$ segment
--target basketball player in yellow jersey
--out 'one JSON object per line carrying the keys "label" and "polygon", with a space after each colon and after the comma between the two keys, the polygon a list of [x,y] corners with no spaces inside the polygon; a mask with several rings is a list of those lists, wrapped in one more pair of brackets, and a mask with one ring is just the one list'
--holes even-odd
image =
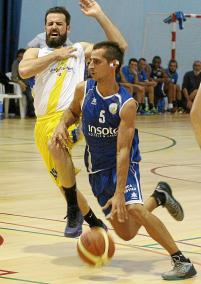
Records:
{"label": "basketball player in yellow jersey", "polygon": [[201,149],[201,85],[200,85],[195,98],[193,104],[190,114],[191,120],[193,126],[197,141]]}
{"label": "basketball player in yellow jersey", "polygon": [[[91,226],[104,226],[101,220],[97,219],[95,215],[88,205],[84,197],[76,188],[76,183],[73,163],[69,152],[72,146],[78,139],[79,131],[75,124],[69,130],[71,134],[72,143],[68,143],[65,149],[61,149],[53,148],[49,142],[51,137],[63,114],[70,104],[73,98],[74,91],[76,84],[84,79],[85,57],[89,55],[93,47],[91,43],[83,42],[77,43],[69,47],[65,45],[66,40],[70,25],[70,15],[64,7],[54,7],[47,11],[45,17],[45,24],[47,48],[31,48],[26,51],[19,67],[20,75],[24,78],[29,78],[35,75],[35,84],[33,88],[34,103],[37,119],[35,129],[35,140],[40,153],[46,164],[47,168],[53,179],[63,192],[67,202],[67,211],[68,221],[64,233],[66,237],[76,237],[80,235],[82,231],[83,215],[85,221]],[[108,39],[118,42],[120,46],[124,51],[127,47],[127,43],[119,31],[104,13],[96,1],[88,0],[80,0],[81,10],[85,15],[94,17],[103,29]]]}

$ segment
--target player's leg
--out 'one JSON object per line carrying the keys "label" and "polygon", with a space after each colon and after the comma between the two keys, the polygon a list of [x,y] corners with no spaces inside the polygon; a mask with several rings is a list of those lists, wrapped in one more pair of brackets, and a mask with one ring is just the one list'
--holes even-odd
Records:
{"label": "player's leg", "polygon": [[[58,123],[60,119],[61,114],[57,114],[51,121],[41,120],[37,120],[35,131],[35,138],[37,146],[49,172],[53,180],[61,190],[66,200],[67,204],[67,216],[68,214],[67,224],[64,232],[65,236],[71,237],[75,237],[80,235],[82,231],[83,218],[78,206],[78,203],[82,205],[82,209],[84,214],[85,214],[84,218],[86,222],[90,224],[90,226],[96,225],[103,226],[101,220],[98,220],[94,214],[89,207],[84,197],[80,193],[77,201],[77,192],[75,184],[75,180],[74,167],[70,155],[68,159],[66,160],[65,171],[67,174],[67,181],[64,182],[64,185],[62,185],[55,161],[53,159],[48,148],[48,144],[55,128]],[[64,154],[65,155],[69,153],[66,150]],[[61,171],[60,166],[58,164],[59,171]]]}
{"label": "player's leg", "polygon": [[144,205],[146,209],[150,212],[151,212],[156,208],[160,206],[161,206],[165,207],[173,218],[178,221],[182,221],[184,217],[184,213],[183,209],[181,205],[175,198],[173,195],[172,190],[169,184],[165,182],[161,181],[157,185],[154,191],[150,197],[145,201]]}
{"label": "player's leg", "polygon": [[[111,207],[104,209],[104,213],[112,225],[118,236],[125,240],[129,240],[135,236],[141,226],[144,226],[147,231],[152,238],[163,246],[170,254],[175,264],[173,270],[162,275],[163,278],[169,280],[173,280],[189,278],[196,274],[196,270],[190,260],[185,257],[178,248],[170,234],[162,222],[142,205],[142,197],[139,182],[139,164],[131,164],[129,169],[125,194],[125,202],[128,209],[128,219],[123,223],[119,223],[116,215],[111,218],[110,215]],[[97,198],[100,205],[104,206],[107,202],[114,194],[116,187],[116,169],[112,169],[95,175],[90,175],[90,182],[94,194]]]}
{"label": "player's leg", "polygon": [[153,113],[154,113],[155,108],[154,103],[154,87],[152,86],[146,86],[145,88],[145,92],[147,93],[149,105],[149,111]]}
{"label": "player's leg", "polygon": [[85,220],[90,226],[90,227],[94,226],[98,226],[105,227],[101,220],[96,217],[94,213],[89,206],[86,199],[81,192],[77,190],[76,184],[75,173],[73,164],[70,153],[69,153],[68,149],[58,148],[49,140],[49,150],[54,161],[59,180],[62,186],[63,191],[68,205],[67,214],[68,218],[68,222],[65,231],[65,236],[75,236],[80,235],[81,231],[81,227],[83,222],[83,215]]}
{"label": "player's leg", "polygon": [[[89,181],[94,195],[97,199],[98,202],[101,207],[104,207],[108,200],[112,198],[116,189],[116,168],[111,169],[98,172],[95,174],[89,174]],[[113,219],[110,218],[111,206],[110,206],[102,211],[105,215],[105,216],[111,224],[115,230],[116,234],[121,238],[125,240],[129,240],[133,238],[137,233],[140,226],[136,223],[134,219],[130,217],[122,225],[117,219],[115,215]],[[125,193],[125,200],[126,204],[130,204],[130,202],[143,203],[142,198],[139,182],[139,165],[137,164],[130,165]]]}
{"label": "player's leg", "polygon": [[184,279],[189,278],[193,276],[197,273],[193,265],[188,258],[186,258],[176,245],[172,237],[163,223],[155,216],[151,213],[143,206],[139,204],[133,204],[127,206],[129,215],[133,216],[136,223],[142,226],[144,226],[149,235],[157,242],[167,250],[171,257],[174,263],[174,268],[170,271],[162,274],[162,277],[167,280],[173,280]]}

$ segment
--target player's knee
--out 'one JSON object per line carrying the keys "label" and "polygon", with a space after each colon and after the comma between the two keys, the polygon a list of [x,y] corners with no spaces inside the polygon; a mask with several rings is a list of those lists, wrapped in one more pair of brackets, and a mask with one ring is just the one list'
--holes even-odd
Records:
{"label": "player's knee", "polygon": [[144,207],[142,204],[134,204],[136,205],[132,205],[128,207],[129,214],[130,214],[134,217],[136,222],[140,225],[141,225],[145,222],[144,221],[147,217],[148,212]]}
{"label": "player's knee", "polygon": [[48,149],[51,155],[51,156],[56,157],[58,157],[60,151],[61,151],[60,147],[58,148],[57,148],[55,143],[53,143],[51,139],[48,141]]}
{"label": "player's knee", "polygon": [[124,232],[119,232],[117,233],[119,237],[125,241],[127,241],[131,240],[134,236],[133,234],[128,231]]}

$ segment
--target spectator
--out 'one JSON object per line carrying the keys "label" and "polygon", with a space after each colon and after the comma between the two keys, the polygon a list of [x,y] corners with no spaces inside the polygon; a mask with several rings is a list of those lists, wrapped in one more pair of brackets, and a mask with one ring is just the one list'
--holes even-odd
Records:
{"label": "spectator", "polygon": [[129,61],[128,65],[122,67],[120,71],[121,81],[120,81],[122,85],[124,85],[129,91],[132,95],[134,98],[136,95],[136,100],[137,100],[139,104],[138,113],[139,113],[143,114],[145,111],[145,91],[144,87],[139,85],[138,82],[138,71],[137,69],[138,63],[137,59],[133,58],[132,57]]}
{"label": "spectator", "polygon": [[[42,33],[40,33],[35,36],[29,43],[28,41],[27,47],[30,48],[40,48],[47,47],[46,40],[46,33],[44,32]],[[67,46],[69,46],[73,44],[70,40],[71,39],[67,38],[66,43]]]}
{"label": "spectator", "polygon": [[181,108],[181,93],[180,86],[181,85],[177,84],[178,79],[178,75],[177,71],[178,65],[176,60],[170,60],[168,66],[167,70],[166,68],[166,73],[168,77],[168,81],[165,84],[165,92],[167,93],[168,99],[168,110],[173,113],[177,111],[177,109],[180,110]]}
{"label": "spectator", "polygon": [[25,49],[19,49],[17,52],[17,57],[15,61],[14,61],[12,65],[11,78],[12,81],[18,83],[20,86],[23,94],[26,96],[27,100],[27,116],[29,117],[33,117],[35,116],[33,102],[33,98],[31,93],[31,89],[28,83],[28,80],[25,80],[20,77],[18,69],[20,61],[21,61],[25,52]]}
{"label": "spectator", "polygon": [[152,61],[152,64],[150,64],[151,68],[151,72],[150,77],[151,78],[158,84],[154,87],[154,93],[155,105],[156,105],[159,112],[165,112],[165,102],[164,98],[166,95],[164,92],[164,83],[167,82],[167,75],[165,71],[161,66],[161,59],[159,56],[155,56]]}
{"label": "spectator", "polygon": [[182,87],[183,95],[183,101],[184,107],[187,112],[190,112],[191,108],[192,108],[193,102],[197,93],[201,80],[201,61],[197,60],[193,62],[193,70],[188,72],[184,75]]}
{"label": "spectator", "polygon": [[157,84],[155,81],[147,79],[150,77],[150,71],[151,71],[148,64],[147,63],[145,58],[140,58],[138,62],[138,84],[139,84],[145,88],[145,94],[148,98],[148,102],[149,108],[145,110],[148,111],[150,111],[150,113],[156,113],[156,110],[154,106],[154,88]]}

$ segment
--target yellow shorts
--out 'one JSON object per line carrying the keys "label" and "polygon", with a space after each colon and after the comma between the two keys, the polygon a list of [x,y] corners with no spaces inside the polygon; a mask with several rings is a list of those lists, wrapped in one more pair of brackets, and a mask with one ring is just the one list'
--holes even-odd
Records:
{"label": "yellow shorts", "polygon": [[[64,112],[62,111],[63,112],[58,112],[52,115],[42,116],[44,117],[38,117],[36,122],[34,134],[36,144],[49,172],[54,182],[61,188],[61,183],[57,175],[57,172],[55,168],[55,164],[53,160],[50,155],[48,148],[48,142],[51,138],[56,128],[59,123],[62,116]],[[80,133],[79,129],[78,124],[74,124],[68,128],[69,133],[71,138],[73,142],[72,144],[67,144],[69,152],[74,144],[78,141],[80,137],[79,133]]]}

